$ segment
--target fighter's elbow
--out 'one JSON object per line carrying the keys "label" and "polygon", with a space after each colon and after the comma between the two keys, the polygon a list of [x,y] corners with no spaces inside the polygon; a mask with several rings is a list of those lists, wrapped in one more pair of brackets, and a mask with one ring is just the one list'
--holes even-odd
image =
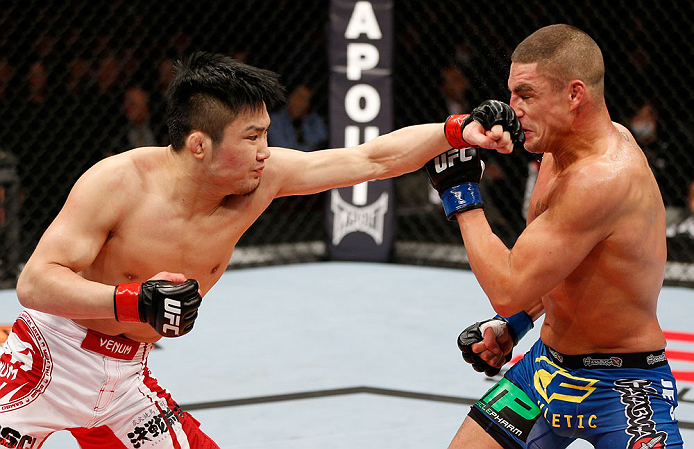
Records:
{"label": "fighter's elbow", "polygon": [[35,290],[33,283],[30,279],[30,276],[24,270],[20,275],[17,282],[16,287],[16,294],[19,301],[22,306],[26,308],[36,308],[36,295],[34,294]]}
{"label": "fighter's elbow", "polygon": [[522,310],[522,307],[508,303],[506,304],[493,304],[493,308],[495,312],[499,315],[504,317],[511,316],[517,313]]}
{"label": "fighter's elbow", "polygon": [[488,294],[493,309],[501,316],[510,316],[524,309],[525,303],[525,298],[518,293],[520,291],[517,286],[509,285],[505,285],[501,282],[499,282],[494,290]]}

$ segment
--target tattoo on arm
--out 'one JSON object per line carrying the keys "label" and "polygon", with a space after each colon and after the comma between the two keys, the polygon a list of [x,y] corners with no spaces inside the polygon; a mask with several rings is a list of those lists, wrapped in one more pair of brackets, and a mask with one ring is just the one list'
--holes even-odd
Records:
{"label": "tattoo on arm", "polygon": [[621,136],[623,137],[625,141],[629,142],[629,140],[628,136],[624,131],[620,131]]}

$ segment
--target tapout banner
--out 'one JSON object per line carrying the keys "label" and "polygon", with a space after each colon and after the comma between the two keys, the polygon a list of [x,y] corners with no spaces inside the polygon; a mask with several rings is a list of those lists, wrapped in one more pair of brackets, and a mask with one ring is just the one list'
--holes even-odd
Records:
{"label": "tapout banner", "polygon": [[[393,14],[393,0],[348,1],[342,0],[331,0],[330,8],[329,55],[330,71],[330,147],[352,147],[393,130],[391,94],[392,90]],[[327,202],[327,223],[329,239],[328,245],[331,258],[337,260],[388,261],[392,250],[395,222],[393,180],[372,180],[350,187],[330,190]]]}

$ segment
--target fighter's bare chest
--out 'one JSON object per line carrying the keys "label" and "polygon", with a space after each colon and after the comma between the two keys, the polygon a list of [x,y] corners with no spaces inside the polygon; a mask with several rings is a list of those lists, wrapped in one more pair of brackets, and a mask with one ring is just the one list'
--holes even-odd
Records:
{"label": "fighter's bare chest", "polygon": [[126,282],[142,282],[162,271],[181,273],[187,277],[197,279],[203,290],[209,289],[219,278],[229,263],[234,247],[243,233],[249,226],[248,219],[244,214],[230,213],[220,213],[216,215],[191,218],[186,218],[163,214],[149,214],[124,220],[117,228],[112,231],[103,246],[94,265],[102,279],[113,283]]}

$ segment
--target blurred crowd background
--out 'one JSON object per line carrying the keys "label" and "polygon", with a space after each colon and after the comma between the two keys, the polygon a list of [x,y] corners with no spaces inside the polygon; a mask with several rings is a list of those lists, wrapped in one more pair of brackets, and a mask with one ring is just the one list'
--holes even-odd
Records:
{"label": "blurred crowd background", "polygon": [[[175,60],[194,50],[221,52],[247,63],[279,72],[288,90],[288,105],[271,113],[273,122],[270,144],[312,152],[328,146],[328,32],[330,2],[318,0],[285,0],[239,1],[179,0],[175,2],[66,0],[56,3],[7,0],[0,11],[0,279],[10,283],[61,206],[74,182],[88,167],[104,157],[139,146],[168,144],[164,98]],[[694,38],[690,18],[694,16],[694,1],[596,0],[569,2],[559,0],[486,2],[463,0],[450,1],[398,0],[393,2],[395,36],[393,88],[394,127],[444,120],[449,114],[466,112],[488,97],[508,101],[506,82],[511,51],[529,33],[551,23],[570,23],[589,33],[602,48],[606,65],[606,98],[613,119],[629,127],[641,145],[659,183],[668,212],[669,259],[674,263],[694,263],[694,113],[692,109]],[[463,247],[456,223],[447,222],[422,170],[396,179],[396,242],[391,261],[435,265],[464,265],[466,260],[446,256]],[[286,248],[262,259],[262,263],[283,263],[326,257],[320,243],[327,237],[323,221],[325,194],[278,199],[241,240],[238,248]],[[511,246],[523,228],[525,203],[538,163],[529,153],[502,156],[487,151],[483,192],[487,214],[497,234]],[[315,250],[295,251],[303,241]],[[585,191],[585,201],[591,201],[591,191]]]}

